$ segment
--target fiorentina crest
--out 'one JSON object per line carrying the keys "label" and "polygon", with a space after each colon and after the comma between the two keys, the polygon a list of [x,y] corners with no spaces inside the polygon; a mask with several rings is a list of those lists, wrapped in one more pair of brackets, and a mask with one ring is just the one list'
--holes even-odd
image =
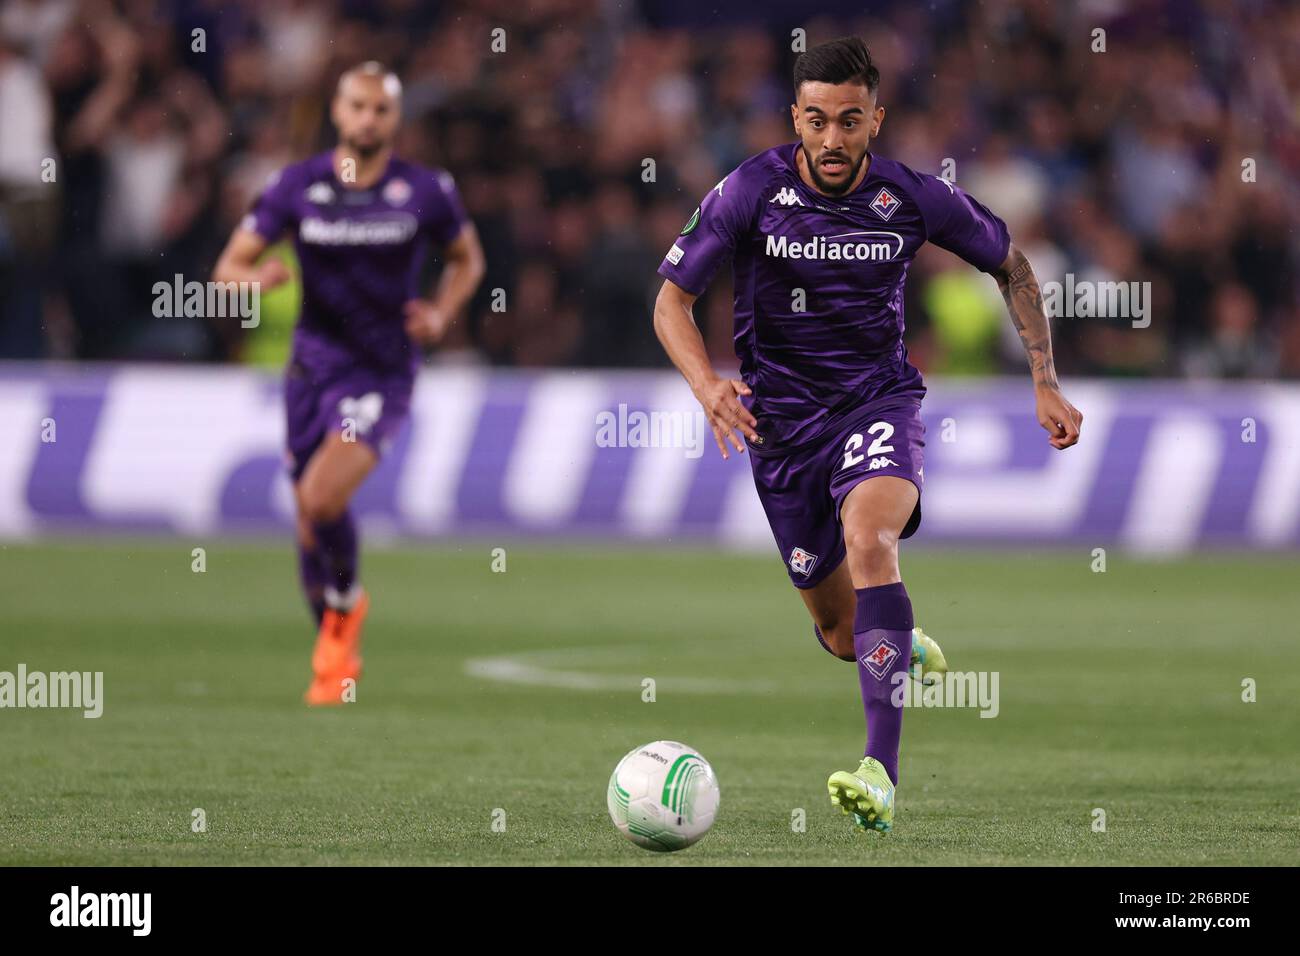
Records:
{"label": "fiorentina crest", "polygon": [[817,556],[810,553],[799,547],[795,547],[790,554],[789,561],[790,566],[795,572],[808,576],[817,560]]}
{"label": "fiorentina crest", "polygon": [[885,188],[881,188],[869,207],[874,210],[885,220],[889,220],[895,212],[900,204],[890,191]]}
{"label": "fiorentina crest", "polygon": [[861,661],[878,679],[883,678],[892,663],[899,655],[899,649],[890,642],[881,638],[871,650],[861,657]]}

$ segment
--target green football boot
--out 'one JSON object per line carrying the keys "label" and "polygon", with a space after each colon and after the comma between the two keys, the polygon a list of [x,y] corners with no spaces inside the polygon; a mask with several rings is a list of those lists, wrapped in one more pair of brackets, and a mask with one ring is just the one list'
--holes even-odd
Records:
{"label": "green football boot", "polygon": [[892,828],[895,788],[882,764],[873,758],[865,757],[855,772],[839,771],[829,776],[828,786],[831,802],[840,808],[843,814],[853,814],[855,826],[862,831],[876,831],[887,834]]}
{"label": "green football boot", "polygon": [[912,647],[909,668],[909,672],[914,679],[918,679],[923,685],[929,686],[942,680],[948,669],[946,659],[939,645],[919,628],[915,627],[912,632]]}

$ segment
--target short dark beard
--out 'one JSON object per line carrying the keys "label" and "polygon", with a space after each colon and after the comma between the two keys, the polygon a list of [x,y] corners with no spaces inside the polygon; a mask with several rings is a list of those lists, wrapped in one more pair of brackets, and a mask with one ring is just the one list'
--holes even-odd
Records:
{"label": "short dark beard", "polygon": [[827,195],[838,196],[846,194],[854,185],[859,171],[869,155],[869,150],[865,150],[860,158],[852,167],[851,172],[841,188],[825,182],[817,171],[817,165],[811,158],[806,148],[799,144],[804,154],[809,174],[818,190]]}
{"label": "short dark beard", "polygon": [[362,146],[353,141],[349,141],[348,144],[350,150],[359,158],[365,160],[372,158],[384,149],[388,144],[381,141],[375,143],[374,145]]}

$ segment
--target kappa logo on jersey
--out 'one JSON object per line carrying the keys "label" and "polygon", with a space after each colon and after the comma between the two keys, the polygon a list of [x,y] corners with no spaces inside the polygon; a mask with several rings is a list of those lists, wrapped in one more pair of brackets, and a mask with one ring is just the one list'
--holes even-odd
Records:
{"label": "kappa logo on jersey", "polygon": [[810,553],[799,547],[795,547],[792,551],[789,558],[789,563],[791,567],[795,572],[808,576],[819,557]]}
{"label": "kappa logo on jersey", "polygon": [[876,457],[871,460],[868,466],[868,470],[877,470],[889,467],[898,467],[898,463],[887,457]]}
{"label": "kappa logo on jersey", "polygon": [[797,193],[792,189],[788,187],[783,187],[769,200],[769,204],[778,202],[784,206],[799,205],[803,204]]}
{"label": "kappa logo on jersey", "polygon": [[869,207],[874,210],[885,220],[889,220],[895,212],[900,204],[888,189],[881,188]]}
{"label": "kappa logo on jersey", "polygon": [[713,189],[721,197],[725,183],[729,177],[729,173],[728,176],[724,176],[719,182]]}
{"label": "kappa logo on jersey", "polygon": [[405,204],[410,198],[412,194],[412,186],[404,179],[397,178],[390,181],[384,188],[382,192],[383,199],[391,205],[399,207]]}
{"label": "kappa logo on jersey", "polygon": [[316,205],[327,205],[332,204],[335,200],[334,192],[331,186],[325,182],[316,182],[305,191],[305,197],[306,201]]}
{"label": "kappa logo on jersey", "polygon": [[893,643],[881,638],[872,649],[860,658],[861,662],[869,669],[876,678],[883,678],[887,672],[891,663],[899,656],[899,650]]}

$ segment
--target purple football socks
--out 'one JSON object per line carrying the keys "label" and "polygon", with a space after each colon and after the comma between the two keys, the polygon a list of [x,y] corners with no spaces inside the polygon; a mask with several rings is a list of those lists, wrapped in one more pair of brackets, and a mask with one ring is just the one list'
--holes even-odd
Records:
{"label": "purple football socks", "polygon": [[307,550],[299,541],[298,552],[300,579],[304,594],[317,626],[321,623],[325,608],[324,590],[328,583],[328,576],[319,551],[319,546]]}
{"label": "purple football socks", "polygon": [[903,714],[901,706],[895,706],[892,697],[899,680],[905,680],[910,659],[913,622],[912,607],[903,582],[857,589],[857,606],[854,627],[854,642],[868,734],[865,756],[874,758],[884,766],[892,782],[898,783],[898,758]]}
{"label": "purple football socks", "polygon": [[332,522],[313,525],[321,562],[326,575],[325,585],[337,595],[350,595],[357,576],[358,562],[358,537],[356,527],[350,512],[346,510],[341,517]]}

